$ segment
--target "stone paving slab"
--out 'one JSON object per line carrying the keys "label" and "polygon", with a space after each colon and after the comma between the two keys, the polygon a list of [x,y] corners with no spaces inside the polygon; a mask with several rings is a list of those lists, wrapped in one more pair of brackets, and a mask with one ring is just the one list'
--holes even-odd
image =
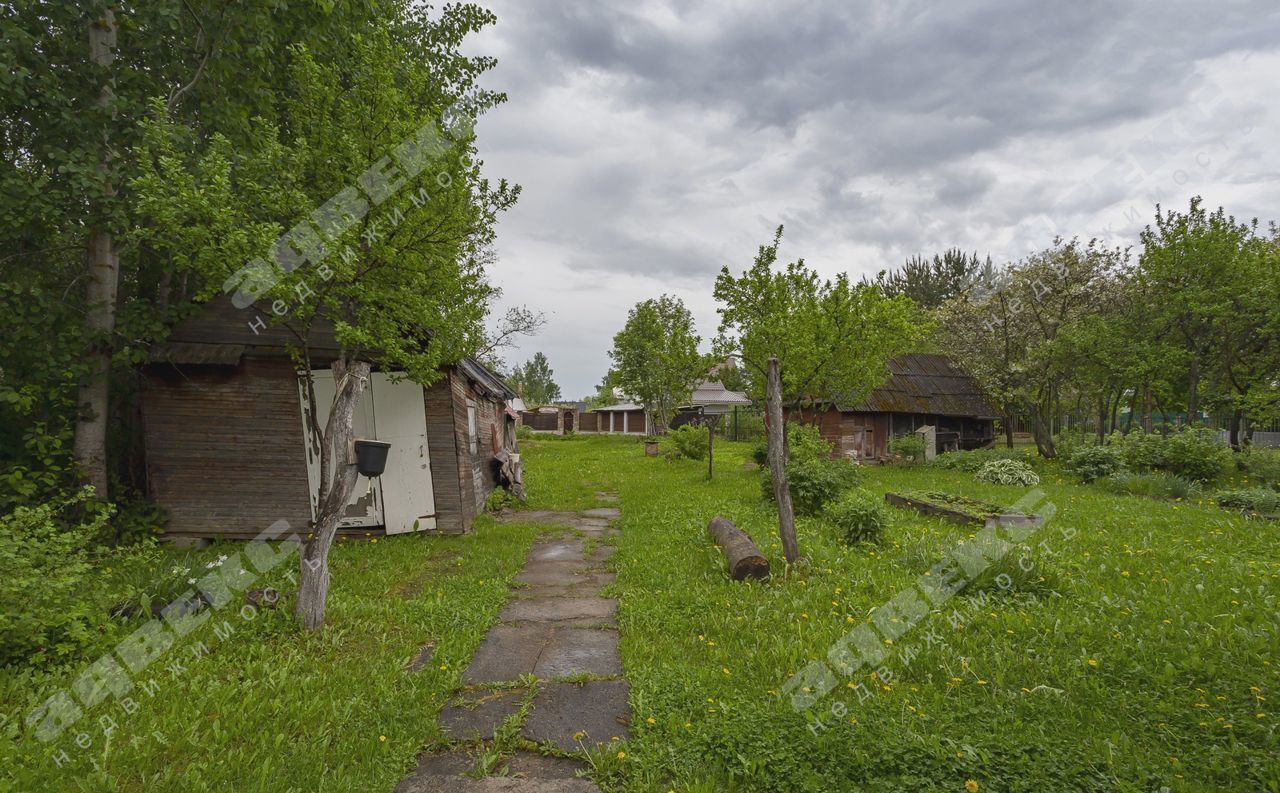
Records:
{"label": "stone paving slab", "polygon": [[590,518],[597,518],[616,519],[621,517],[621,510],[615,507],[603,507],[583,511],[582,516]]}
{"label": "stone paving slab", "polygon": [[[533,669],[533,674],[542,679],[553,679],[585,674],[605,677],[623,674],[616,631],[587,628],[565,627],[554,629]],[[534,701],[543,695],[539,692]]]}
{"label": "stone paving slab", "polygon": [[587,561],[593,564],[602,564],[614,555],[617,550],[617,546],[607,545],[600,545],[594,549],[592,553],[586,557]]}
{"label": "stone paving slab", "polygon": [[[521,731],[522,737],[535,742],[549,741],[564,752],[580,751],[583,747],[610,742],[615,737],[624,740],[629,737],[627,722],[629,718],[628,696],[630,686],[623,680],[593,681],[582,684],[554,683],[540,687],[530,712]],[[585,734],[577,740],[573,737],[580,732]]]}
{"label": "stone paving slab", "polygon": [[519,711],[522,700],[528,690],[521,688],[489,691],[467,692],[459,701],[446,706],[440,713],[439,722],[452,739],[465,741],[480,740],[491,740],[505,721]]}
{"label": "stone paving slab", "polygon": [[567,757],[539,754],[527,751],[517,751],[511,758],[499,763],[502,769],[499,773],[513,777],[524,777],[544,779],[575,779],[580,771],[586,770],[586,765],[582,761]]}
{"label": "stone paving slab", "polygon": [[534,622],[583,625],[614,624],[618,604],[614,599],[579,597],[545,597],[510,600],[497,617],[501,622]]}
{"label": "stone paving slab", "polygon": [[474,655],[463,676],[464,682],[469,685],[484,683],[515,681],[521,674],[532,673],[544,648],[550,637],[550,629],[543,625],[532,624],[514,625],[497,624],[491,628]]}
{"label": "stone paving slab", "polygon": [[574,577],[570,583],[529,584],[512,590],[513,597],[519,599],[546,597],[598,597],[603,586],[613,583],[616,579],[616,574],[601,572],[582,574]]}
{"label": "stone paving slab", "polygon": [[567,779],[561,778],[543,779],[504,777],[499,776],[474,779],[462,776],[446,776],[440,775],[420,776],[416,774],[401,782],[394,793],[600,793],[598,786],[586,779]]}
{"label": "stone paving slab", "polygon": [[591,585],[598,582],[601,576],[612,575],[604,572],[600,566],[584,560],[576,563],[568,562],[544,562],[528,567],[515,578],[516,582],[533,586],[562,586]]}
{"label": "stone paving slab", "polygon": [[582,560],[585,549],[583,542],[577,539],[571,539],[535,544],[531,549],[528,557],[529,561],[563,561]]}

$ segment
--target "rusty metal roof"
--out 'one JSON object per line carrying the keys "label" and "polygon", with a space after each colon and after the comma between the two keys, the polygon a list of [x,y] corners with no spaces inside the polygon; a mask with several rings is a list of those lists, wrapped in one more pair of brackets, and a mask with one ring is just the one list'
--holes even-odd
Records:
{"label": "rusty metal roof", "polygon": [[882,386],[874,390],[862,403],[851,405],[836,405],[841,412],[895,412],[983,418],[997,418],[998,414],[986,400],[975,380],[952,363],[946,356],[931,354],[910,354],[889,361],[890,377]]}

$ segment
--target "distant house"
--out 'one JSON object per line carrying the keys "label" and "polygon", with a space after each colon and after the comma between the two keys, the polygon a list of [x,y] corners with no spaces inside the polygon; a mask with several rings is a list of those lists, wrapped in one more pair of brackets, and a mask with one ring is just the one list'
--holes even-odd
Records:
{"label": "distant house", "polygon": [[946,356],[929,354],[910,354],[889,361],[890,377],[859,404],[820,402],[796,411],[788,410],[788,419],[817,425],[824,439],[834,445],[834,455],[862,460],[878,460],[886,457],[888,440],[926,426],[935,427],[936,452],[986,447],[994,443],[994,421],[998,416],[972,378],[953,364]]}
{"label": "distant house", "polygon": [[[142,369],[142,418],[149,496],[168,511],[168,536],[251,538],[282,517],[297,531],[314,520],[319,479],[319,443],[311,431],[302,379],[285,351],[291,332],[279,326],[253,332],[244,313],[219,298],[177,328]],[[515,419],[505,403],[516,395],[481,363],[469,358],[445,369],[430,387],[396,377],[396,372],[374,371],[355,415],[354,436],[391,442],[386,471],[376,479],[360,477],[340,527],[340,534],[375,535],[422,531],[452,534],[468,532],[499,477],[495,454],[516,452]],[[328,367],[339,350],[331,327],[317,327],[310,340],[319,424],[326,422],[335,387]]]}

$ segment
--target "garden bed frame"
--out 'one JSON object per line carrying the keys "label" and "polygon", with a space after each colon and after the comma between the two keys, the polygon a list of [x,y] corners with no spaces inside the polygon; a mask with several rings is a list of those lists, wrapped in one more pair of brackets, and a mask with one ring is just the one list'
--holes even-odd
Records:
{"label": "garden bed frame", "polygon": [[885,501],[892,505],[914,509],[923,514],[941,518],[965,525],[980,524],[985,526],[990,525],[1030,527],[1040,527],[1044,521],[1043,516],[1017,513],[992,514],[985,516],[975,515],[932,502],[916,496],[910,496],[890,492],[885,494]]}

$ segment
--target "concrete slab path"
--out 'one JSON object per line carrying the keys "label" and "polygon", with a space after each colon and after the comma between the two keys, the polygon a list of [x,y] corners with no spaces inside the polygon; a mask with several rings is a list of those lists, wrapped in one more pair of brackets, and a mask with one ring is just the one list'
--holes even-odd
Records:
{"label": "concrete slab path", "polygon": [[[585,765],[575,758],[520,751],[500,761],[488,777],[474,778],[481,750],[505,728],[517,730],[521,739],[572,755],[629,738],[629,688],[622,675],[616,619],[617,601],[601,593],[616,577],[604,567],[616,548],[604,543],[619,532],[611,523],[622,515],[618,507],[604,507],[579,513],[545,511],[508,513],[508,519],[565,526],[568,536],[542,538],[533,545],[507,604],[475,653],[462,678],[466,686],[441,713],[438,722],[453,742],[482,742],[478,748],[423,755],[416,770],[398,786],[395,793],[433,793],[437,791],[536,793],[586,793],[599,788],[576,775]],[[617,503],[615,493],[597,493],[602,503]],[[530,689],[526,675],[536,678]]]}

